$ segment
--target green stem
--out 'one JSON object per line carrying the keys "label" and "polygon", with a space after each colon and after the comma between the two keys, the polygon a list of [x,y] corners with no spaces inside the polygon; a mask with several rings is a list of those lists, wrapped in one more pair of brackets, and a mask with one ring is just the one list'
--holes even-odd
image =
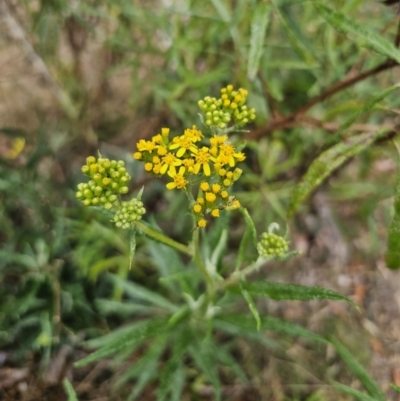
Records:
{"label": "green stem", "polygon": [[137,228],[143,232],[147,236],[155,240],[171,247],[177,250],[190,256],[193,256],[193,251],[189,247],[178,242],[170,238],[161,232],[154,229],[147,225],[142,222],[136,222],[135,224]]}
{"label": "green stem", "polygon": [[193,233],[193,240],[194,256],[194,260],[196,264],[201,272],[203,276],[206,281],[207,285],[208,294],[212,294],[214,290],[214,283],[205,266],[201,257],[199,243],[199,229],[195,229]]}
{"label": "green stem", "polygon": [[246,277],[246,276],[259,269],[263,264],[267,263],[268,260],[260,257],[257,260],[242,270],[233,272],[223,283],[222,281],[220,288],[225,288],[231,285],[237,284],[241,279]]}

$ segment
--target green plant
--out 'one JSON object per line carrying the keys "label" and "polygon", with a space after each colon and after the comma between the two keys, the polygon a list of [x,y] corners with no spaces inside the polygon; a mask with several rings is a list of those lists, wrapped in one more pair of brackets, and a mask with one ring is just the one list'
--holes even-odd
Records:
{"label": "green plant", "polygon": [[[81,366],[110,355],[117,355],[120,360],[129,356],[139,347],[145,347],[144,355],[120,378],[119,385],[134,377],[137,381],[128,400],[134,400],[151,380],[157,380],[157,400],[171,399],[179,400],[185,383],[188,365],[196,369],[195,382],[204,380],[213,386],[216,401],[221,399],[220,369],[224,366],[244,382],[248,380],[245,373],[226,348],[221,346],[221,337],[228,335],[264,341],[260,330],[271,330],[327,344],[327,340],[297,325],[269,316],[260,316],[254,298],[263,297],[278,300],[308,300],[321,299],[342,300],[354,305],[349,299],[331,290],[318,287],[309,287],[251,279],[251,274],[256,272],[273,260],[285,260],[298,253],[289,250],[285,237],[272,232],[280,229],[276,223],[271,223],[268,230],[259,237],[251,216],[232,192],[232,185],[242,177],[242,170],[237,166],[245,160],[245,144],[240,142],[240,127],[250,119],[255,119],[254,111],[246,108],[247,91],[240,89],[236,91],[229,85],[222,89],[220,99],[207,97],[198,103],[204,115],[205,129],[201,131],[195,126],[170,139],[170,130],[166,128],[149,140],[139,140],[134,158],[143,163],[146,171],[159,177],[166,175],[170,180],[165,186],[172,191],[182,191],[187,195],[188,210],[193,222],[189,244],[180,243],[168,237],[156,227],[141,219],[145,211],[141,199],[143,190],[134,198],[127,202],[120,199],[121,188],[127,184],[126,171],[121,161],[90,157],[81,169],[90,179],[88,183],[78,185],[77,198],[86,206],[94,206],[107,213],[116,226],[130,230],[130,263],[135,263],[136,236],[144,235],[155,242],[147,243],[152,255],[157,254],[162,289],[158,293],[136,283],[126,282],[113,275],[110,279],[122,288],[135,302],[135,307],[143,313],[143,319],[87,343],[99,349],[75,364]],[[224,258],[230,231],[230,215],[238,210],[243,217],[246,227],[233,262]],[[254,319],[252,323],[247,314],[239,313],[240,295],[244,298]],[[376,386],[371,386],[377,396],[383,397]],[[215,220],[208,231],[209,219]],[[168,359],[162,357],[167,353]]]}

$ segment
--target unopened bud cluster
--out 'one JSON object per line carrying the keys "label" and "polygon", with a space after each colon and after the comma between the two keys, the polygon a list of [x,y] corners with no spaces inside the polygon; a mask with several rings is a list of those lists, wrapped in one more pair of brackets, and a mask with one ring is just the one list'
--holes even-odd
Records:
{"label": "unopened bud cluster", "polygon": [[78,184],[78,190],[76,194],[76,198],[82,201],[85,206],[102,206],[107,209],[111,209],[114,202],[116,202],[119,194],[126,194],[129,190],[127,184],[132,177],[127,172],[123,161],[110,160],[106,158],[97,158],[91,156],[87,158],[87,163],[82,168],[82,172],[91,179],[86,183],[82,183]]}
{"label": "unopened bud cluster", "polygon": [[127,229],[131,227],[133,223],[142,219],[142,215],[146,212],[145,208],[143,206],[143,202],[135,198],[127,202],[122,202],[119,210],[115,213],[114,220],[115,224],[118,228]]}
{"label": "unopened bud cluster", "polygon": [[261,237],[260,241],[257,245],[257,249],[260,256],[266,258],[274,256],[279,257],[283,257],[288,251],[288,245],[286,240],[282,237],[273,233],[268,233],[264,232]]}
{"label": "unopened bud cluster", "polygon": [[225,129],[232,120],[232,118],[235,126],[243,126],[247,124],[251,121],[255,120],[256,116],[254,109],[248,109],[246,103],[248,94],[247,90],[240,88],[236,92],[231,84],[226,87],[221,89],[221,96],[219,99],[208,96],[198,102],[198,104],[205,116],[205,124],[208,126],[216,126],[221,129]]}

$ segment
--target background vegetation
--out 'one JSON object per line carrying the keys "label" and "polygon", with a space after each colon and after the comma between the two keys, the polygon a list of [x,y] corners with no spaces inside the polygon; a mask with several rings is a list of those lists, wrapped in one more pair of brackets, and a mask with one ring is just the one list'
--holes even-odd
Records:
{"label": "background vegetation", "polygon": [[[291,206],[292,243],[304,255],[263,272],[273,279],[332,288],[356,301],[362,313],[336,303],[277,303],[270,301],[258,305],[261,311],[302,324],[321,334],[338,336],[380,385],[388,399],[397,399],[391,383],[400,385],[399,321],[399,274],[386,268],[384,258],[396,180],[397,148],[393,145],[399,111],[397,55],[398,35],[395,10],[371,0],[332,0],[328,6],[394,44],[392,49],[375,41],[371,49],[371,38],[340,28],[309,1],[279,0],[264,2],[253,0],[145,0],[73,1],[59,0],[6,0],[0,6],[0,209],[0,396],[7,400],[49,400],[65,398],[62,380],[68,376],[80,400],[125,400],[134,382],[115,387],[123,366],[104,360],[88,368],[75,369],[71,363],[87,354],[81,343],[140,318],[143,312],[124,300],[135,298],[132,281],[162,293],[157,258],[166,258],[149,248],[141,253],[141,241],[132,271],[127,268],[129,244],[125,233],[111,228],[106,217],[80,206],[73,196],[85,158],[99,149],[106,156],[125,160],[134,182],[132,192],[145,185],[144,202],[156,223],[173,238],[182,239],[191,227],[189,218],[181,212],[185,198],[167,193],[163,182],[147,176],[131,156],[138,138],[148,139],[166,125],[177,132],[194,124],[198,100],[229,83],[249,89],[249,105],[257,109],[257,121],[244,136],[248,141],[246,168],[236,195],[249,210],[262,232],[272,220],[285,226],[287,208]],[[230,399],[319,400],[347,399],[329,385],[333,379],[360,389],[360,383],[348,374],[334,349],[314,346],[302,340],[280,338],[287,353],[271,356],[240,342],[237,360],[250,373],[251,385],[244,389],[226,379],[225,393]],[[382,130],[386,132],[356,158],[351,157],[309,198],[301,192],[298,199],[309,199],[299,208],[291,193],[314,159],[327,149],[358,134],[374,135]],[[185,399],[213,399],[211,388],[198,379],[186,384]],[[234,250],[243,234],[244,224],[238,214],[233,221],[230,249]],[[140,349],[125,364],[134,362],[140,355]]]}

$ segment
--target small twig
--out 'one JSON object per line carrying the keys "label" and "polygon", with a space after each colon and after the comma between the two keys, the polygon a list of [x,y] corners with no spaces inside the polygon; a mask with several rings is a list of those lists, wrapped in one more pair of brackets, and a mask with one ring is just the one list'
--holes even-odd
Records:
{"label": "small twig", "polygon": [[352,77],[348,77],[334,84],[319,95],[315,97],[303,106],[288,116],[281,118],[273,118],[268,124],[249,133],[246,137],[246,139],[257,139],[277,129],[283,129],[294,125],[297,125],[298,121],[302,119],[305,113],[309,111],[314,106],[322,102],[328,98],[344,89],[353,85],[367,78],[375,75],[381,72],[399,65],[394,60],[388,60],[387,61],[371,69]]}

